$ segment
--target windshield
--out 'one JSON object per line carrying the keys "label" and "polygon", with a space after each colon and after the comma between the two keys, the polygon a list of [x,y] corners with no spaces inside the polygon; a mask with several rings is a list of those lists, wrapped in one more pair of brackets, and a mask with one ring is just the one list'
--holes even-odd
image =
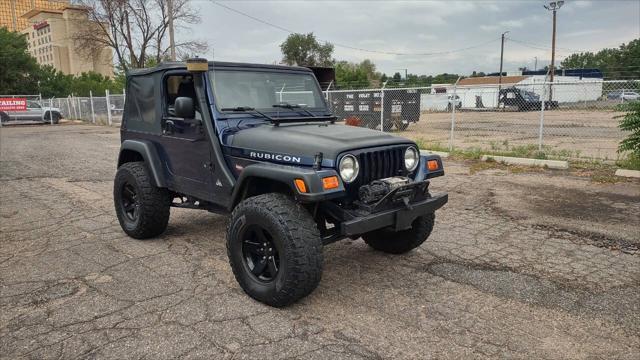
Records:
{"label": "windshield", "polygon": [[274,108],[274,106],[283,103],[306,108],[318,108],[325,109],[324,99],[315,79],[311,74],[256,71],[217,70],[211,73],[216,103],[218,109],[246,107],[268,111],[266,110],[282,111],[282,108]]}
{"label": "windshield", "polygon": [[522,93],[523,97],[527,100],[531,100],[536,101],[539,99],[537,94],[536,94],[532,92],[527,91],[523,91]]}

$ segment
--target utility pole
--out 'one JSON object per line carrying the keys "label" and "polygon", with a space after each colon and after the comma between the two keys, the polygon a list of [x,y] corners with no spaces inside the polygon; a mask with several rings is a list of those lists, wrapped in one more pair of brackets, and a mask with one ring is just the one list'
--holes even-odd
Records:
{"label": "utility pole", "polygon": [[173,9],[173,0],[167,0],[167,5],[169,29],[170,54],[171,58],[172,61],[176,61],[175,41],[174,38]]}
{"label": "utility pole", "polygon": [[535,59],[534,66],[534,71],[537,71],[537,64],[538,58],[537,56],[533,58]]}
{"label": "utility pole", "polygon": [[[128,9],[125,8],[124,12],[125,14],[126,25],[127,35],[127,42],[129,43],[133,43],[133,38],[132,40],[131,33],[129,15]],[[137,64],[137,63],[134,52],[130,50],[130,66],[135,68],[140,67],[144,67],[144,65],[142,64]]]}
{"label": "utility pole", "polygon": [[405,76],[404,78],[406,82],[408,79],[408,69],[404,68],[400,68],[395,70],[404,70]]}
{"label": "utility pole", "polygon": [[[550,71],[549,70],[550,76],[550,81],[552,85],[554,81],[555,67],[555,58],[556,36],[556,13],[561,7],[564,3],[564,1],[551,1],[548,6],[544,4],[544,8],[548,10],[548,11],[552,11],[553,16],[552,37],[552,51]],[[550,90],[550,95],[549,100],[552,100],[552,93]]]}
{"label": "utility pole", "polygon": [[502,81],[503,65],[504,45],[505,39],[505,35],[510,32],[509,31],[505,31],[507,32],[502,33],[501,40],[501,47],[500,62],[499,79],[498,96],[498,100],[499,102]]}

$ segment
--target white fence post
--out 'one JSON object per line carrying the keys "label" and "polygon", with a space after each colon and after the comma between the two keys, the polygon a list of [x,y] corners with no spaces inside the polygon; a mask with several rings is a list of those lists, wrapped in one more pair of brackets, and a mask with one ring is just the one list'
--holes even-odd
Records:
{"label": "white fence post", "polygon": [[546,100],[546,83],[543,87],[543,91],[541,105],[540,117],[539,128],[539,132],[538,147],[539,151],[542,151],[543,141],[544,118],[544,113]]}
{"label": "white fence post", "polygon": [[[544,119],[544,115],[546,99],[546,84],[550,69],[545,76],[543,86],[543,92],[541,98],[541,110],[540,115],[539,134],[538,145],[539,151],[542,151],[543,145],[543,141]],[[553,94],[551,87],[553,86],[552,82],[549,86],[550,94]],[[549,101],[551,105],[551,97]]]}
{"label": "white fence post", "polygon": [[90,101],[91,115],[92,123],[94,123],[95,125],[96,119],[95,121],[95,116],[93,100],[92,92],[90,89]]}
{"label": "white fence post", "polygon": [[457,103],[456,99],[457,87],[459,81],[461,77],[459,77],[454,85],[453,94],[451,100],[448,99],[448,101],[452,101],[451,106],[452,110],[451,121],[451,126],[449,144],[449,151],[453,150],[454,135],[455,123],[455,111]]}
{"label": "white fence post", "polygon": [[70,95],[66,98],[68,115],[71,119],[72,115],[72,112],[70,102]]}
{"label": "white fence post", "polygon": [[52,125],[54,124],[53,119],[52,107],[53,103],[53,98],[50,98],[49,101],[49,109],[50,125]]}
{"label": "white fence post", "polygon": [[82,118],[82,111],[81,106],[82,108],[81,99],[80,97],[75,98],[77,99],[78,113],[79,119],[85,121]]}
{"label": "white fence post", "polygon": [[381,132],[384,132],[384,90],[386,86],[387,82],[386,80],[381,87],[380,100],[381,104],[380,109],[381,114],[380,115],[380,127]]}
{"label": "white fence post", "polygon": [[110,107],[109,91],[107,88],[105,91],[106,102],[107,110],[108,125],[111,126],[112,124],[111,110]]}

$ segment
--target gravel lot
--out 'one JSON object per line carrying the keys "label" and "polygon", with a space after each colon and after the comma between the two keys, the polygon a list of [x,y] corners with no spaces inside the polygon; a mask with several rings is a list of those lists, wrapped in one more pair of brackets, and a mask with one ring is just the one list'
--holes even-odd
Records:
{"label": "gravel lot", "polygon": [[[559,152],[576,157],[592,157],[602,159],[617,159],[617,145],[625,136],[618,128],[619,119],[615,117],[623,114],[612,110],[574,109],[546,110],[544,120],[543,142],[547,152]],[[527,145],[537,145],[539,137],[540,111],[519,112],[475,111],[463,111],[456,112],[454,143],[457,148],[505,149],[505,143],[510,146]],[[442,146],[448,146],[451,124],[451,113],[429,113],[423,112],[419,122],[410,126],[402,135],[415,139],[421,138],[432,143],[438,143]]]}
{"label": "gravel lot", "polygon": [[236,283],[227,262],[224,244],[225,217],[174,208],[167,233],[158,239],[143,242],[127,238],[117,224],[110,195],[119,143],[118,129],[93,126],[65,125],[0,128],[0,358],[29,358],[303,358],[308,359],[451,358],[513,357],[518,358],[640,358],[640,181],[602,185],[570,172],[547,171],[514,174],[496,168],[471,174],[468,163],[446,161],[447,176],[433,181],[432,190],[450,192],[450,202],[438,213],[436,227],[429,241],[417,250],[399,257],[373,252],[361,240],[340,242],[325,247],[325,272],[319,288],[305,300],[285,309],[272,309],[248,298]]}

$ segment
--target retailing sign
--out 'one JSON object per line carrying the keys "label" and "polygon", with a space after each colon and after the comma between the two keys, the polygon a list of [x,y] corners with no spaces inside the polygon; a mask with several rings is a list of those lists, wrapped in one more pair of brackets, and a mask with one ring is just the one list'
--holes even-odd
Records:
{"label": "retailing sign", "polygon": [[40,22],[39,22],[33,25],[33,28],[34,30],[38,30],[43,28],[49,26],[48,22],[45,20]]}
{"label": "retailing sign", "polygon": [[27,102],[26,98],[0,98],[0,111],[26,111],[27,107]]}

